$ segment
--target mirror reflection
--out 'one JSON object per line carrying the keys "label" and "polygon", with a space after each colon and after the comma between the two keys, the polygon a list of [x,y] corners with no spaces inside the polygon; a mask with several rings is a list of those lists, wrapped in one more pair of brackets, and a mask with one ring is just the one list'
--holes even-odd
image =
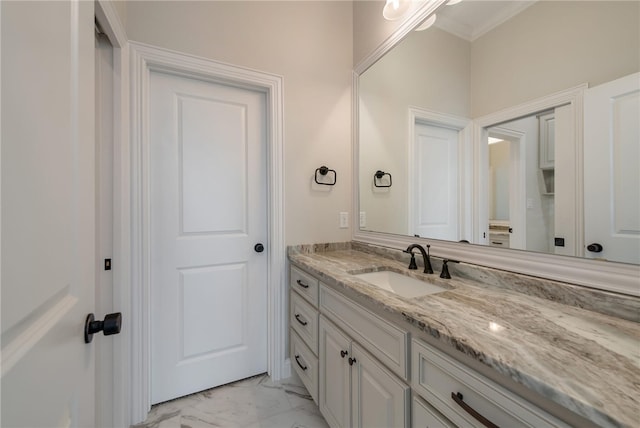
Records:
{"label": "mirror reflection", "polygon": [[[361,230],[474,243],[498,247],[640,264],[640,129],[638,118],[640,114],[640,1],[465,1],[438,9],[435,24],[424,31],[414,31],[359,77],[359,193]],[[584,92],[584,116],[581,105],[561,103],[523,114],[521,106],[573,88]],[[381,187],[374,177],[378,170],[393,175],[392,186]],[[498,112],[513,112],[513,116],[493,124],[486,121]]]}

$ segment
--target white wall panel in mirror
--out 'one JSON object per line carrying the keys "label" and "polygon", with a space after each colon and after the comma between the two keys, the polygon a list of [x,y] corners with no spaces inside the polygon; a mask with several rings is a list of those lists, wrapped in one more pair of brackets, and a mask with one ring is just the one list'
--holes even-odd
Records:
{"label": "white wall panel in mirror", "polygon": [[[435,25],[422,32],[413,31],[358,77],[358,147],[359,209],[368,219],[361,231],[459,241],[553,254],[595,258],[636,264],[640,263],[640,242],[626,236],[625,257],[611,251],[597,255],[587,251],[593,222],[605,224],[639,217],[640,193],[611,195],[612,201],[625,200],[616,217],[608,223],[599,216],[589,223],[586,211],[592,187],[582,178],[606,172],[602,156],[598,164],[587,166],[582,157],[584,123],[604,123],[607,112],[583,120],[581,102],[564,102],[527,111],[521,107],[548,98],[573,88],[582,95],[580,84],[595,87],[640,72],[640,1],[486,1],[480,0],[439,7]],[[471,125],[458,127],[458,139],[451,142],[457,148],[457,208],[448,215],[459,224],[452,236],[422,228],[423,213],[443,208],[441,195],[450,179],[440,172],[447,156],[435,150],[415,151],[414,111],[427,111],[431,118],[424,125],[451,128],[443,118],[454,117]],[[620,159],[633,159],[636,168],[612,160],[610,174],[619,191],[639,188],[637,119],[624,121],[631,113],[627,113],[616,123],[626,139]],[[490,171],[488,136],[504,142],[507,163]],[[393,186],[381,192],[373,186],[373,174],[379,169],[393,174]],[[638,97],[619,98],[629,112],[640,107]],[[483,124],[466,143],[464,137],[477,124]],[[629,225],[627,235],[640,236],[635,225]],[[487,123],[490,117],[500,117],[499,122]],[[514,111],[512,118],[497,113]]]}

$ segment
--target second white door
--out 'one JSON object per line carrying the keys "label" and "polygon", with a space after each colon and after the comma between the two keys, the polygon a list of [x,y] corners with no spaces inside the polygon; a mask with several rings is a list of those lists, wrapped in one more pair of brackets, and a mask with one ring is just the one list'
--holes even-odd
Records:
{"label": "second white door", "polygon": [[415,199],[414,212],[415,224],[411,225],[413,229],[412,233],[423,237],[455,241],[459,239],[458,225],[459,221],[458,204],[459,197],[458,192],[458,131],[444,127],[424,124],[415,124],[415,166],[414,170],[418,172],[414,178]]}
{"label": "second white door", "polygon": [[267,372],[267,256],[254,248],[259,242],[267,246],[265,94],[166,73],[152,72],[150,80],[150,137],[149,141],[151,221],[151,377],[152,403],[157,403],[262,373]]}

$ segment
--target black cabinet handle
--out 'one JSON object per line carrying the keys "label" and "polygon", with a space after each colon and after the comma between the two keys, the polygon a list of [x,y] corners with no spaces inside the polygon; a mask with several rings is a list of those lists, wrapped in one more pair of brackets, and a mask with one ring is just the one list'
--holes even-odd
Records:
{"label": "black cabinet handle", "polygon": [[348,355],[348,351],[341,350],[340,353],[341,357],[343,358]]}
{"label": "black cabinet handle", "polygon": [[299,314],[295,314],[295,316],[296,320],[302,325],[305,326],[309,323],[308,322],[304,321],[302,321]]}
{"label": "black cabinet handle", "polygon": [[304,366],[300,363],[299,358],[300,357],[299,355],[295,355],[295,359],[298,365],[302,370],[306,371],[308,367],[306,366]]}
{"label": "black cabinet handle", "polygon": [[457,391],[457,393],[451,392],[451,398],[461,407],[469,414],[479,422],[488,428],[499,428],[499,427],[487,419],[466,403],[463,400],[463,395]]}
{"label": "black cabinet handle", "polygon": [[299,279],[296,282],[298,285],[306,289],[310,286],[304,283]]}
{"label": "black cabinet handle", "polygon": [[356,364],[356,359],[354,358],[349,357],[348,360],[350,366],[352,366],[355,362]]}

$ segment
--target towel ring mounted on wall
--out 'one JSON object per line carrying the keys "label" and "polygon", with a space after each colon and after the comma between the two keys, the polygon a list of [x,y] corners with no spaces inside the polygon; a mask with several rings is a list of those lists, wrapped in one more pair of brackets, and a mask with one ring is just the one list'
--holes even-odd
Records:
{"label": "towel ring mounted on wall", "polygon": [[[337,180],[337,175],[336,171],[325,166],[321,166],[315,170],[314,179],[317,184],[322,185],[332,186],[336,184]],[[326,176],[329,172],[333,172],[333,182],[329,183],[319,181],[318,179],[318,175],[319,173],[322,177]]]}
{"label": "towel ring mounted on wall", "polygon": [[[378,170],[374,175],[374,186],[380,188],[387,188],[392,186],[392,178],[391,174],[380,170]],[[378,182],[381,181],[384,176],[388,176],[389,178],[389,184],[387,185],[378,185]]]}

